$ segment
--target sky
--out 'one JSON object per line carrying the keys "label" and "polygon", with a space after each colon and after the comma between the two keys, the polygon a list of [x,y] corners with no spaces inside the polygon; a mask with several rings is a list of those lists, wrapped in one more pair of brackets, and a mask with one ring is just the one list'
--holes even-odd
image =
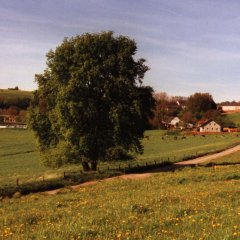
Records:
{"label": "sky", "polygon": [[150,69],[145,76],[143,84],[152,86],[156,92],[166,92],[170,95],[177,96],[188,96],[196,92],[210,92],[216,102],[225,101],[240,100],[240,14],[240,0],[234,0],[107,0],[0,0],[0,88],[18,87],[24,90],[32,90],[37,88],[34,78],[35,73],[42,73],[46,67],[46,53],[60,44],[64,38],[87,32],[98,32],[112,30],[117,35],[126,35],[136,40],[138,48],[136,58],[145,58]]}

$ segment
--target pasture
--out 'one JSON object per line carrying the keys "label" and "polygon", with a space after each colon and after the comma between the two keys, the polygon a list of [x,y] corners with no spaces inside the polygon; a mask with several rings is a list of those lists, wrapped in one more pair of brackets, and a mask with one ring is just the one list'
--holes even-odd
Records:
{"label": "pasture", "polygon": [[[36,146],[36,141],[31,131],[27,130],[1,129],[0,134],[0,187],[7,185],[11,185],[16,184],[16,179],[19,179],[20,183],[30,182],[45,179],[58,178],[63,176],[63,171],[79,171],[82,169],[81,165],[68,165],[58,169],[48,169],[41,164],[40,160],[40,156]],[[127,161],[110,162],[110,163],[103,162],[99,164],[99,169],[118,168],[120,163],[121,166],[135,165],[137,164],[141,165],[154,162],[152,161],[162,162],[166,161],[175,162],[195,156],[212,152],[215,152],[240,142],[240,138],[235,134],[213,135],[206,135],[205,137],[188,135],[170,135],[166,136],[167,131],[152,130],[154,131],[147,131],[146,134],[149,138],[144,138],[143,143],[145,150],[144,154],[135,158],[135,159]]]}
{"label": "pasture", "polygon": [[240,127],[240,113],[231,113],[233,114],[228,114],[222,115],[223,117],[224,118],[236,124],[237,127]]}
{"label": "pasture", "polygon": [[240,151],[233,153],[227,156],[221,157],[217,159],[215,159],[205,162],[202,164],[200,165],[206,165],[210,163],[214,165],[221,165],[240,164]]}
{"label": "pasture", "polygon": [[6,90],[0,89],[0,98],[3,99],[7,100],[11,99],[22,98],[32,98],[33,96],[33,92],[31,91],[14,90]]}
{"label": "pasture", "polygon": [[240,193],[239,188],[240,166],[225,166],[215,171],[211,168],[187,168],[173,172],[159,173],[142,180],[111,180],[100,182],[95,185],[82,187],[75,191],[68,189],[57,195],[46,196],[42,194],[34,194],[13,199],[5,199],[0,202],[0,236],[4,239],[66,239],[105,240],[127,239],[131,240],[144,239],[162,240],[169,239],[209,239],[213,240],[226,239],[232,240],[240,238]]}

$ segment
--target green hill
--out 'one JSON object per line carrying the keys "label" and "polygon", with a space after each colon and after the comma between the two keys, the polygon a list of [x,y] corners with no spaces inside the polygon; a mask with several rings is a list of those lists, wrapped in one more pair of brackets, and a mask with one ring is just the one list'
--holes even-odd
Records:
{"label": "green hill", "polygon": [[10,90],[0,89],[0,99],[7,99],[24,98],[32,98],[33,96],[33,92],[31,91],[13,90]]}
{"label": "green hill", "polygon": [[230,122],[234,123],[237,127],[240,127],[240,113],[231,113],[233,114],[229,114],[223,115],[224,120],[228,120],[226,121]]}

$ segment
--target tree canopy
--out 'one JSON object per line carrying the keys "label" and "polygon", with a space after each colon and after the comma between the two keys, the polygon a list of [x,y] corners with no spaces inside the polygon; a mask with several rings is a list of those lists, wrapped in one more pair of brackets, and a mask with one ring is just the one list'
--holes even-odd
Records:
{"label": "tree canopy", "polygon": [[189,97],[187,101],[187,110],[191,112],[196,119],[201,119],[207,111],[212,110],[216,110],[217,108],[217,106],[213,99],[211,94],[207,93],[196,93],[190,96]]}
{"label": "tree canopy", "polygon": [[145,59],[135,60],[134,56],[137,50],[136,42],[125,36],[115,36],[112,31],[92,34],[86,34],[64,39],[63,43],[47,54],[47,67],[44,72],[35,76],[39,88],[35,93],[29,112],[29,122],[31,127],[35,132],[38,140],[41,153],[45,164],[59,166],[65,163],[82,163],[85,170],[95,169],[99,160],[105,159],[107,149],[115,147],[120,147],[127,151],[142,153],[143,147],[140,141],[149,119],[152,115],[152,109],[155,103],[152,88],[142,85],[145,72],[149,69],[145,64]]}

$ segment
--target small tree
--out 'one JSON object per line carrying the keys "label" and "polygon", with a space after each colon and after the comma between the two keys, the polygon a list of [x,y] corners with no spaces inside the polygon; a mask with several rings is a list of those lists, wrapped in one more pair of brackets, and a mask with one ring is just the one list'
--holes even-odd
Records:
{"label": "small tree", "polygon": [[112,32],[104,32],[97,34],[88,34],[64,39],[63,43],[54,50],[47,53],[47,67],[43,74],[39,74],[35,77],[38,87],[29,111],[29,122],[37,137],[45,165],[59,166],[65,163],[82,163],[84,170],[95,170],[99,160],[104,159],[108,149],[115,147],[121,147],[127,151],[143,152],[143,147],[140,140],[146,127],[148,120],[152,115],[152,109],[154,105],[153,92],[152,88],[142,86],[143,77],[148,68],[144,63],[145,59],[134,60],[134,56],[137,50],[136,43],[127,37],[123,36],[114,36]]}

